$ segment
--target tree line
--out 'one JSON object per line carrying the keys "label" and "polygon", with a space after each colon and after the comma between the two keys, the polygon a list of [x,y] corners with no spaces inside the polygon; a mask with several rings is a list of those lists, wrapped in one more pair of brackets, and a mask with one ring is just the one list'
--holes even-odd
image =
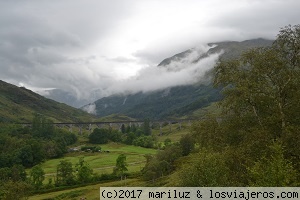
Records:
{"label": "tree line", "polygon": [[140,127],[136,127],[134,124],[130,126],[126,126],[122,123],[120,130],[115,130],[111,128],[106,129],[104,128],[98,128],[94,129],[92,133],[89,136],[89,142],[93,144],[104,144],[109,142],[110,141],[123,143],[129,145],[141,146],[142,147],[151,148],[155,147],[156,139],[151,133],[150,121],[149,119],[145,119],[143,125]]}
{"label": "tree line", "polygon": [[[67,146],[73,144],[77,141],[77,136],[74,134],[62,129],[55,129],[52,121],[41,115],[35,113],[31,127],[22,127],[21,125],[13,124],[0,124],[0,191],[0,198],[7,199],[11,195],[11,199],[20,199],[17,195],[21,195],[23,190],[28,192],[31,185],[27,183],[27,175],[24,168],[29,168],[39,164],[47,159],[62,157],[67,151]],[[10,187],[15,189],[14,194],[6,194],[8,190],[11,191]],[[15,187],[21,188],[19,192],[15,191],[19,190]]]}

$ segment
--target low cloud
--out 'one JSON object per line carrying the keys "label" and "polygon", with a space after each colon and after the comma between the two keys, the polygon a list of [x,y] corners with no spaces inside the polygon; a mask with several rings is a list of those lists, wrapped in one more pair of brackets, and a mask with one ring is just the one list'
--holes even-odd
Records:
{"label": "low cloud", "polygon": [[209,50],[210,46],[202,46],[197,48],[192,49],[190,53],[182,58],[171,61],[168,65],[162,66],[152,66],[146,67],[140,70],[136,76],[126,80],[116,82],[105,90],[101,92],[105,95],[109,95],[117,93],[122,94],[127,94],[141,92],[147,92],[164,89],[176,86],[189,85],[201,82],[203,83],[206,82],[209,77],[205,77],[206,73],[214,67],[219,57],[222,52],[217,53],[209,55],[199,60],[199,58],[205,54]]}
{"label": "low cloud", "polygon": [[96,115],[97,111],[96,113],[96,105],[93,103],[89,103],[91,104],[86,105],[83,107],[81,108],[88,113]]}

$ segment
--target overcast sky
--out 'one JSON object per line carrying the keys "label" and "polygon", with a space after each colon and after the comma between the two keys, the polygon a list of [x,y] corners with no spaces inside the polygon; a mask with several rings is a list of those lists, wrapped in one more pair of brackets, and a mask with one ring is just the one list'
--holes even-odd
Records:
{"label": "overcast sky", "polygon": [[[79,98],[88,98],[90,91],[97,90],[101,96],[120,91],[123,86],[127,90],[134,86],[138,90],[146,85],[152,85],[153,81],[160,81],[157,87],[164,82],[168,76],[166,71],[160,72],[154,67],[165,58],[193,47],[198,47],[207,43],[228,40],[238,41],[260,37],[270,39],[274,39],[280,28],[289,24],[294,25],[299,23],[300,15],[300,0],[294,0],[0,0],[0,79],[18,85],[23,85],[35,91],[39,91],[45,89],[58,88],[70,91]],[[169,75],[174,79],[168,86],[176,84],[174,80],[180,79],[180,73],[174,74]],[[203,61],[203,65],[191,66],[205,69],[210,65]],[[148,78],[142,79],[150,73],[159,79]],[[183,80],[178,84],[190,84]],[[214,56],[209,60],[215,60]],[[189,74],[185,70],[185,75]],[[188,79],[188,75],[183,78]]]}

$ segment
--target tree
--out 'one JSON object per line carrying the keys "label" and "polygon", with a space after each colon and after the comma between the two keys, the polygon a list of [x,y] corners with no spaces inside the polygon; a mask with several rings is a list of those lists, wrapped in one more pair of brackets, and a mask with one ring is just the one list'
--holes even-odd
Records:
{"label": "tree", "polygon": [[44,179],[45,179],[45,173],[41,166],[39,165],[37,165],[33,167],[30,172],[30,179],[32,184],[35,188],[36,189],[40,189],[42,187]]}
{"label": "tree", "polygon": [[30,145],[25,145],[27,146],[23,146],[19,151],[19,157],[22,161],[22,165],[26,167],[31,167],[33,164],[33,153]]}
{"label": "tree", "polygon": [[145,167],[142,172],[143,172],[143,179],[146,180],[152,180],[152,182],[156,181],[154,180],[165,175],[167,175],[169,174],[170,164],[166,161],[161,161],[157,159],[153,158],[150,158],[152,159],[148,161],[146,166]]}
{"label": "tree", "polygon": [[146,157],[146,163],[144,168],[142,169],[143,177],[146,180],[150,180],[154,181],[155,179],[160,177],[166,175],[170,174],[174,169],[175,168],[174,163],[182,154],[182,153],[181,149],[179,145],[171,145],[166,147],[164,151],[159,151],[156,156],[148,155],[144,156]]}
{"label": "tree", "polygon": [[293,167],[291,162],[284,158],[283,149],[281,144],[275,141],[270,147],[271,155],[262,157],[259,161],[255,162],[255,165],[249,168],[248,168],[251,180],[250,186],[255,187],[277,187],[296,186],[297,182],[297,174]]}
{"label": "tree", "polygon": [[139,146],[148,148],[152,148],[154,145],[154,138],[151,136],[147,136],[141,135],[141,136],[136,138],[136,139],[133,140],[132,144],[136,146]]}
{"label": "tree", "polygon": [[145,119],[144,122],[143,127],[143,131],[146,136],[151,135],[151,134],[150,120],[149,119]]}
{"label": "tree", "polygon": [[164,145],[166,146],[170,146],[172,143],[172,142],[170,138],[166,138],[164,141]]}
{"label": "tree", "polygon": [[53,136],[54,132],[54,130],[53,121],[48,119],[44,116],[40,114],[36,113],[33,119],[32,124],[32,130],[34,135],[38,137],[46,138],[50,138]]}
{"label": "tree", "polygon": [[26,181],[27,176],[24,166],[20,165],[14,165],[11,169],[11,180],[16,181]]}
{"label": "tree", "polygon": [[126,137],[124,142],[126,143],[124,144],[132,145],[134,140],[136,139],[136,136],[134,132],[130,132],[126,134]]}
{"label": "tree", "polygon": [[[300,87],[300,25],[292,26],[289,25],[281,29],[274,43],[269,47],[252,49],[244,52],[240,58],[227,61],[221,61],[215,68],[216,75],[214,81],[215,86],[220,86],[224,87],[223,91],[224,97],[220,104],[222,109],[222,114],[218,123],[211,123],[211,130],[203,128],[206,125],[202,124],[202,131],[196,131],[201,133],[201,137],[206,137],[204,133],[208,130],[212,137],[216,138],[224,149],[224,144],[231,154],[228,158],[232,157],[230,164],[230,170],[239,168],[240,172],[244,172],[241,184],[248,184],[265,186],[286,185],[291,185],[293,181],[289,175],[294,173],[291,166],[300,172],[299,168],[300,164],[299,160],[300,156],[298,134],[300,130],[299,120],[300,104],[299,105],[300,92],[298,88]],[[281,142],[286,151],[279,153],[274,153],[272,157],[268,153],[270,144],[274,141]],[[235,154],[240,159],[237,165],[233,155]],[[214,150],[222,151],[222,148],[214,148]],[[215,143],[214,140],[203,140]],[[246,175],[248,168],[251,171]],[[282,177],[280,182],[278,177]],[[291,173],[283,173],[288,171]]]}
{"label": "tree", "polygon": [[125,133],[126,132],[126,128],[124,124],[122,124],[121,127],[121,133]]}
{"label": "tree", "polygon": [[219,187],[224,186],[222,187],[228,186],[229,182],[229,171],[226,165],[222,153],[214,153],[203,150],[196,154],[190,156],[190,159],[182,165],[179,171],[178,177],[180,181],[179,186],[186,187]]}
{"label": "tree", "polygon": [[0,168],[0,182],[4,182],[3,183],[10,179],[11,175],[11,169],[7,167],[3,167],[5,168]]}
{"label": "tree", "polygon": [[75,183],[75,176],[74,178],[72,163],[69,161],[65,160],[61,160],[59,164],[57,166],[57,172],[56,181],[56,185],[60,186],[63,185],[71,185]]}
{"label": "tree", "polygon": [[97,128],[93,130],[93,131],[89,136],[89,142],[93,144],[104,144],[108,142],[109,136],[109,130],[105,129],[99,129]]}
{"label": "tree", "polygon": [[131,127],[132,126],[128,125],[127,124],[125,132],[128,133],[132,131],[131,128]]}
{"label": "tree", "polygon": [[77,172],[76,177],[77,175],[77,180],[81,183],[86,183],[90,182],[93,176],[93,170],[86,161],[85,162],[83,157],[81,157],[80,159],[79,157],[79,162],[77,163],[75,167]]}
{"label": "tree", "polygon": [[114,169],[114,172],[112,173],[116,174],[116,175],[121,177],[121,181],[123,178],[124,172],[127,171],[128,171],[127,166],[128,166],[126,160],[126,155],[124,154],[120,154],[122,155],[119,155],[116,161],[116,165]]}
{"label": "tree", "polygon": [[15,200],[24,199],[28,199],[30,193],[32,189],[32,187],[28,183],[21,181],[14,181],[10,180],[6,182],[2,184],[4,185],[0,188],[0,199],[5,200]]}
{"label": "tree", "polygon": [[180,138],[180,145],[182,150],[182,154],[183,156],[187,156],[192,150],[194,150],[195,145],[195,141],[191,134],[187,134],[185,135]]}
{"label": "tree", "polygon": [[215,69],[216,73],[214,82],[215,86],[224,86],[224,99],[221,103],[228,116],[235,117],[246,122],[244,126],[246,128],[257,126],[274,134],[274,138],[280,137],[286,133],[288,126],[298,126],[300,107],[298,101],[300,94],[298,89],[300,85],[299,77],[300,65],[300,26],[298,25],[293,27],[289,26],[282,29],[271,47],[265,48],[256,48],[243,53],[240,59],[220,62]]}

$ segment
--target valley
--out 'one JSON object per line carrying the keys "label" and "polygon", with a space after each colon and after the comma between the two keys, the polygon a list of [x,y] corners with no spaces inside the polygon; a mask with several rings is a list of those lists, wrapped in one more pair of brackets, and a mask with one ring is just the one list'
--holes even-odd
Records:
{"label": "valley", "polygon": [[[0,81],[0,96],[0,199],[78,199],[82,198],[99,199],[99,187],[104,186],[209,187],[299,187],[300,183],[299,118],[300,107],[298,101],[300,96],[299,89],[299,40],[300,30],[299,26],[288,26],[281,30],[274,42],[259,39],[240,42],[223,42],[213,46],[205,53],[185,65],[193,65],[214,52],[224,51],[218,62],[207,74],[207,83],[200,82],[190,85],[184,85],[148,92],[140,92],[132,94],[118,94],[100,99],[91,104],[95,110],[93,115],[41,96],[27,89]],[[171,70],[169,63],[183,61],[189,50],[162,61],[158,67],[166,67]]]}

